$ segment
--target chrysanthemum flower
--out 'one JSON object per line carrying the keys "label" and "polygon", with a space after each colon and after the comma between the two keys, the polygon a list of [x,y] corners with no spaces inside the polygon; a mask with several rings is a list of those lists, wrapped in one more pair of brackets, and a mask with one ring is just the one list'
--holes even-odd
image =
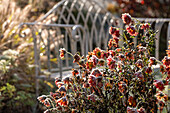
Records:
{"label": "chrysanthemum flower", "polygon": [[149,74],[152,73],[152,68],[151,67],[147,67],[145,72]]}
{"label": "chrysanthemum flower", "polygon": [[138,68],[143,68],[144,67],[143,62],[141,59],[138,59],[135,64]]}
{"label": "chrysanthemum flower", "polygon": [[75,76],[79,74],[78,70],[74,69],[72,69],[72,75]]}
{"label": "chrysanthemum flower", "polygon": [[98,58],[100,59],[101,57],[101,52],[102,52],[100,48],[95,48],[93,51],[93,55],[94,55]]}
{"label": "chrysanthemum flower", "polygon": [[67,77],[63,78],[64,85],[65,84],[69,84],[69,78],[71,77]]}
{"label": "chrysanthemum flower", "polygon": [[168,95],[163,93],[164,92],[159,92],[155,95],[157,99],[158,100],[160,101],[163,100],[166,102],[168,99]]}
{"label": "chrysanthemum flower", "polygon": [[63,97],[57,100],[58,105],[59,104],[62,106],[67,106],[68,102],[66,97]]}
{"label": "chrysanthemum flower", "polygon": [[86,68],[90,70],[91,71],[94,66],[95,68],[93,61],[92,60],[88,60],[86,63]]}
{"label": "chrysanthemum flower", "polygon": [[95,87],[96,85],[96,77],[94,75],[90,75],[88,79],[88,84],[89,82],[90,86]]}
{"label": "chrysanthemum flower", "polygon": [[150,27],[148,23],[144,23],[146,24],[142,24],[141,29],[144,29],[145,30],[149,28]]}
{"label": "chrysanthemum flower", "polygon": [[105,60],[101,59],[99,59],[98,63],[100,66],[104,66],[105,62]]}
{"label": "chrysanthemum flower", "polygon": [[92,55],[91,60],[93,61],[93,65],[95,68],[98,63],[98,58],[94,55]]}
{"label": "chrysanthemum flower", "polygon": [[116,52],[114,50],[110,50],[109,49],[108,54],[112,56],[112,57],[116,55]]}
{"label": "chrysanthemum flower", "polygon": [[149,65],[150,68],[152,65],[156,65],[157,64],[156,59],[155,57],[150,57],[149,62],[150,60]]}
{"label": "chrysanthemum flower", "polygon": [[113,46],[113,39],[110,39],[108,43],[109,48],[112,48]]}
{"label": "chrysanthemum flower", "polygon": [[108,58],[109,55],[108,54],[106,51],[102,50],[101,53],[101,57],[102,59],[107,58]]}
{"label": "chrysanthemum flower", "polygon": [[116,62],[110,55],[107,60],[107,64],[109,67],[109,69],[114,69],[116,65]]}
{"label": "chrysanthemum flower", "polygon": [[170,57],[166,56],[165,56],[162,61],[163,63],[166,67],[169,66],[170,66]]}
{"label": "chrysanthemum flower", "polygon": [[129,34],[133,36],[137,36],[138,32],[137,34],[136,30],[134,26],[128,26],[126,29]]}
{"label": "chrysanthemum flower", "polygon": [[110,27],[109,30],[109,34],[113,36],[119,37],[120,36],[119,29],[114,27]]}
{"label": "chrysanthemum flower", "polygon": [[164,84],[161,80],[154,80],[154,83],[153,83],[155,86],[157,88],[161,91],[165,89]]}
{"label": "chrysanthemum flower", "polygon": [[74,61],[73,59],[73,63],[77,62],[78,63],[80,59],[80,58],[79,54],[75,54],[73,57]]}
{"label": "chrysanthemum flower", "polygon": [[123,23],[124,23],[128,25],[131,23],[131,19],[132,20],[130,15],[128,14],[130,13],[125,13],[121,15],[123,16],[122,17]]}
{"label": "chrysanthemum flower", "polygon": [[55,81],[56,86],[59,88],[65,84],[62,82],[57,82]]}

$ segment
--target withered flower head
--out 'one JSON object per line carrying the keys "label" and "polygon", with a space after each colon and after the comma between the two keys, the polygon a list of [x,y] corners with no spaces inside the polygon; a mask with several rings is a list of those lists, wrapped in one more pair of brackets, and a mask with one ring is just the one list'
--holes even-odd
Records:
{"label": "withered flower head", "polygon": [[80,58],[79,54],[76,54],[72,57],[74,58],[73,63],[77,62],[78,63],[80,59]]}

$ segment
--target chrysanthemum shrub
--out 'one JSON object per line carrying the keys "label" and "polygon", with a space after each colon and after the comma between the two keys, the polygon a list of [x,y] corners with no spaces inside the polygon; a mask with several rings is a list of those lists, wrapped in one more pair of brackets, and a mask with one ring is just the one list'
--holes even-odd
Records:
{"label": "chrysanthemum shrub", "polygon": [[[48,95],[43,95],[38,97],[38,99],[41,103],[45,105],[47,109],[45,113],[57,112],[86,113],[141,113],[154,113],[158,111],[162,112],[162,110],[167,111],[168,103],[168,95],[164,93],[165,87],[169,84],[170,72],[170,50],[167,50],[167,54],[161,62],[151,55],[153,49],[156,32],[152,30],[150,24],[146,23],[142,23],[137,20],[126,13],[122,15],[122,19],[125,24],[125,29],[110,27],[109,32],[112,37],[109,41],[107,50],[102,50],[98,47],[96,48],[85,57],[77,53],[74,55],[72,55],[74,60],[73,62],[78,64],[80,68],[72,69],[72,75],[69,76],[62,79],[56,78],[55,82],[56,86],[56,92],[52,92]],[[60,50],[60,57],[64,59],[65,54],[71,54],[66,49],[62,48]],[[138,41],[136,45],[132,42],[133,38],[137,38]],[[155,78],[156,76],[160,76],[159,74],[163,75],[157,81]],[[160,67],[155,73],[155,67]],[[123,30],[123,34],[120,34],[119,30]],[[119,41],[123,41],[122,45],[119,45]],[[121,40],[118,39],[122,36]]]}

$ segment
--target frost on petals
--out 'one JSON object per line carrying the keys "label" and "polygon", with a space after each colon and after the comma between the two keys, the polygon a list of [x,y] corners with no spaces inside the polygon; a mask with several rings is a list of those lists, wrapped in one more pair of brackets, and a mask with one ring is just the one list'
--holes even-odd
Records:
{"label": "frost on petals", "polygon": [[132,19],[131,20],[131,16],[127,13],[123,13],[125,14],[122,14],[122,18],[123,22],[124,23],[128,25],[130,24]]}

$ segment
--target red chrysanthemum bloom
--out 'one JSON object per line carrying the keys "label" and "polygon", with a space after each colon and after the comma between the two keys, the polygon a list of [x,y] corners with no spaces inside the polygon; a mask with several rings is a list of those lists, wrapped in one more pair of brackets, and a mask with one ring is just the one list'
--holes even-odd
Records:
{"label": "red chrysanthemum bloom", "polygon": [[73,59],[73,63],[77,62],[77,64],[80,60],[80,58],[79,54],[75,54],[73,57],[74,61]]}
{"label": "red chrysanthemum bloom", "polygon": [[143,61],[140,59],[138,59],[135,64],[138,68],[143,68],[144,64],[143,66]]}
{"label": "red chrysanthemum bloom", "polygon": [[65,48],[60,48],[59,52],[60,50],[60,58],[63,59],[64,59],[64,56],[66,52]]}
{"label": "red chrysanthemum bloom", "polygon": [[95,48],[93,51],[93,55],[94,55],[98,58],[100,59],[101,57],[101,49],[99,48]]}
{"label": "red chrysanthemum bloom", "polygon": [[89,82],[90,86],[95,87],[96,85],[96,77],[94,75],[90,75],[88,79],[88,84]]}
{"label": "red chrysanthemum bloom", "polygon": [[159,92],[155,95],[157,99],[158,100],[160,101],[163,100],[166,102],[168,99],[168,95],[163,93],[164,92]]}
{"label": "red chrysanthemum bloom", "polygon": [[55,99],[59,98],[60,96],[61,98],[61,93],[57,91],[58,92],[52,93],[54,92],[50,92],[50,96],[51,96]]}
{"label": "red chrysanthemum bloom", "polygon": [[166,71],[168,75],[169,77],[170,75],[170,65],[166,67]]}
{"label": "red chrysanthemum bloom", "polygon": [[114,44],[113,39],[110,39],[108,43],[109,48],[113,47],[113,42]]}
{"label": "red chrysanthemum bloom", "polygon": [[66,77],[64,78],[63,79],[64,84],[69,84],[69,77]]}
{"label": "red chrysanthemum bloom", "polygon": [[126,93],[127,89],[127,84],[125,82],[121,81],[118,83],[119,89],[119,91],[122,93]]}
{"label": "red chrysanthemum bloom", "polygon": [[160,91],[164,90],[165,86],[164,88],[164,83],[162,81],[158,80],[154,80],[154,83],[153,83],[157,89],[158,88]]}
{"label": "red chrysanthemum bloom", "polygon": [[116,55],[116,52],[114,50],[110,50],[109,49],[108,54],[112,56],[112,57]]}
{"label": "red chrysanthemum bloom", "polygon": [[80,65],[78,66],[85,68],[86,66],[84,60],[85,59],[81,59],[78,64]]}
{"label": "red chrysanthemum bloom", "polygon": [[62,82],[55,82],[56,86],[59,88],[65,84]]}
{"label": "red chrysanthemum bloom", "polygon": [[113,36],[119,37],[120,36],[119,29],[114,27],[110,27],[109,30],[109,34]]}
{"label": "red chrysanthemum bloom", "polygon": [[93,62],[93,66],[95,67],[98,63],[98,58],[94,55],[92,55],[91,59]]}
{"label": "red chrysanthemum bloom", "polygon": [[118,47],[119,38],[114,36],[113,39],[113,43],[115,43]]}
{"label": "red chrysanthemum bloom", "polygon": [[166,67],[170,65],[170,57],[166,56],[165,56],[162,61],[163,63]]}
{"label": "red chrysanthemum bloom", "polygon": [[156,59],[155,57],[150,57],[149,62],[150,60],[149,65],[150,68],[152,65],[156,65],[157,64]]}
{"label": "red chrysanthemum bloom", "polygon": [[105,60],[101,59],[99,59],[98,63],[100,66],[104,66],[105,62]]}
{"label": "red chrysanthemum bloom", "polygon": [[162,74],[166,71],[163,65],[160,65],[160,71]]}
{"label": "red chrysanthemum bloom", "polygon": [[137,36],[138,32],[137,34],[136,30],[134,26],[128,26],[126,29],[129,34],[133,36]]}
{"label": "red chrysanthemum bloom", "polygon": [[75,76],[79,74],[78,70],[74,69],[72,69],[72,75]]}
{"label": "red chrysanthemum bloom", "polygon": [[88,55],[86,57],[88,60],[92,57],[93,53],[94,52],[88,52]]}
{"label": "red chrysanthemum bloom", "polygon": [[116,62],[110,55],[107,60],[107,64],[109,67],[109,69],[111,69],[115,68],[116,64]]}
{"label": "red chrysanthemum bloom", "polygon": [[108,58],[109,55],[108,54],[106,51],[102,50],[101,53],[101,58],[104,58],[102,59],[107,58]]}
{"label": "red chrysanthemum bloom", "polygon": [[145,30],[149,28],[149,24],[147,23],[143,24],[142,23],[141,29],[144,29]]}
{"label": "red chrysanthemum bloom", "polygon": [[66,97],[63,97],[57,100],[58,105],[59,104],[62,106],[67,106],[68,102]]}
{"label": "red chrysanthemum bloom", "polygon": [[128,25],[130,24],[132,19],[131,20],[131,16],[127,13],[123,13],[125,14],[122,14],[122,18],[123,22],[124,23]]}
{"label": "red chrysanthemum bloom", "polygon": [[136,108],[127,107],[127,113],[138,113]]}
{"label": "red chrysanthemum bloom", "polygon": [[129,105],[135,107],[136,107],[137,103],[136,105],[136,99],[135,101],[134,97],[130,96],[128,99]]}
{"label": "red chrysanthemum bloom", "polygon": [[151,67],[147,67],[145,72],[149,74],[152,73],[152,68]]}
{"label": "red chrysanthemum bloom", "polygon": [[61,86],[58,90],[61,94],[65,94],[66,93],[66,89],[65,86]]}
{"label": "red chrysanthemum bloom", "polygon": [[109,30],[109,34],[112,35],[113,35],[116,30],[116,28],[114,27],[110,27]]}
{"label": "red chrysanthemum bloom", "polygon": [[146,113],[145,109],[142,107],[136,111],[139,113]]}

